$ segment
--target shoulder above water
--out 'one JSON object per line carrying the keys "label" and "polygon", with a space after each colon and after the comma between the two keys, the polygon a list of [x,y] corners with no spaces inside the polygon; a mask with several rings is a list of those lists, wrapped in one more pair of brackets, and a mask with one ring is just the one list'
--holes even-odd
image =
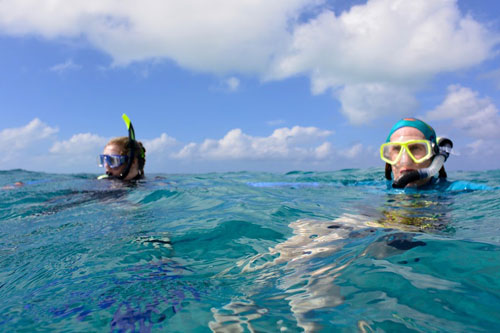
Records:
{"label": "shoulder above water", "polygon": [[[439,178],[432,178],[430,182],[423,186],[416,188],[408,188],[404,191],[410,190],[411,191],[420,191],[433,190],[442,192],[455,191],[463,191],[486,190],[491,190],[494,189],[484,184],[473,183],[471,182],[459,180],[455,181],[448,181],[447,179]],[[387,184],[388,188],[392,188],[392,182],[388,181]]]}

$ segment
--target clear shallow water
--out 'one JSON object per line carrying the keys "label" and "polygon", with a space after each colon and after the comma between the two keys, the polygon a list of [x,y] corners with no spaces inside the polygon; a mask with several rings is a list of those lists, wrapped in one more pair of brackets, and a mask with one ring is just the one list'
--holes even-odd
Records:
{"label": "clear shallow water", "polygon": [[[55,175],[14,170],[0,172],[0,188],[22,180],[26,185],[0,191],[0,331],[45,331],[180,332],[231,331],[263,332],[340,331],[492,332],[500,329],[500,190],[437,193],[433,191],[410,193],[387,191],[381,170],[345,170],[325,173],[293,172],[287,174],[235,173],[188,175],[152,175],[134,187],[111,181],[96,181],[94,175]],[[450,180],[466,180],[499,188],[500,171],[450,173]]]}

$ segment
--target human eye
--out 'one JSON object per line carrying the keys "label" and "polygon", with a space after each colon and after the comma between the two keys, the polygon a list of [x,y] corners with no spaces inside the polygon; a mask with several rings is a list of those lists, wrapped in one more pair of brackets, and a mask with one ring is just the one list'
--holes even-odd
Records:
{"label": "human eye", "polygon": [[393,153],[399,153],[401,149],[401,145],[397,144],[393,145],[390,146],[390,151]]}
{"label": "human eye", "polygon": [[425,144],[420,143],[416,143],[409,145],[409,147],[408,147],[411,153],[416,157],[425,155],[427,150]]}

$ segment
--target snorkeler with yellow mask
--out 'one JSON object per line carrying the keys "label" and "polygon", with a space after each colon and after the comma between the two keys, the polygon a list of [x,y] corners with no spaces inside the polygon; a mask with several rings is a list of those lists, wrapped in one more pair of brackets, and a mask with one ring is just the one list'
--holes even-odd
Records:
{"label": "snorkeler with yellow mask", "polygon": [[394,179],[392,187],[396,188],[417,187],[428,185],[434,181],[434,176],[439,173],[439,178],[447,178],[443,165],[449,156],[453,145],[451,140],[444,138],[438,138],[433,128],[421,120],[413,118],[404,118],[396,123],[391,129],[386,141],[380,148],[380,156],[382,160],[386,162],[385,175],[388,180]]}
{"label": "snorkeler with yellow mask", "polygon": [[98,179],[109,179],[132,180],[142,179],[144,176],[145,154],[146,150],[141,142],[135,139],[135,132],[132,123],[126,114],[123,114],[122,117],[128,129],[128,137],[119,137],[111,139],[106,145],[102,154],[98,155],[98,165],[105,168],[106,172],[105,174],[98,177]]}

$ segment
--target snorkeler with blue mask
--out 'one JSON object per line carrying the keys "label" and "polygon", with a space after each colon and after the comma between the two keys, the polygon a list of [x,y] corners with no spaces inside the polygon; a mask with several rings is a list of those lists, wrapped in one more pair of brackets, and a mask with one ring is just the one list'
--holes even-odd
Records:
{"label": "snorkeler with blue mask", "polygon": [[143,145],[140,141],[136,141],[134,128],[130,120],[126,114],[123,114],[122,117],[128,129],[128,137],[118,137],[111,140],[107,143],[102,154],[98,156],[98,165],[105,168],[106,174],[99,176],[98,179],[109,179],[132,180],[136,180],[144,177],[145,153],[146,151]]}
{"label": "snorkeler with blue mask", "polygon": [[421,120],[413,118],[404,118],[395,124],[392,128],[385,143],[380,146],[380,156],[382,160],[386,162],[385,175],[388,180],[394,179],[392,187],[397,188],[414,187],[418,187],[426,185],[430,183],[435,175],[439,173],[439,178],[446,178],[447,176],[443,165],[450,153],[453,145],[450,139],[442,138],[438,138],[433,128]]}

